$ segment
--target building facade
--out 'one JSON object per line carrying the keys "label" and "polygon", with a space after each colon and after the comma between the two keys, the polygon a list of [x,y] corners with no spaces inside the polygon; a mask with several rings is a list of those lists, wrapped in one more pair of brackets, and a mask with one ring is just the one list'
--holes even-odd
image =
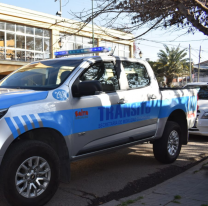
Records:
{"label": "building facade", "polygon": [[[201,62],[200,65],[200,66],[197,64],[193,65],[193,74],[194,76],[193,81],[196,82],[198,81],[198,75],[199,77],[199,82],[208,82],[208,61],[203,61],[205,62]],[[199,71],[199,76],[198,74]]]}
{"label": "building facade", "polygon": [[[79,22],[64,18],[18,7],[0,3],[1,10],[0,15],[0,79],[22,66],[32,61],[36,61],[50,58],[54,58],[54,51],[77,49],[93,47],[92,36],[92,26],[88,25],[82,28],[83,24]],[[132,42],[133,35],[118,31],[94,26],[94,46],[104,46],[111,47],[115,50],[114,55],[117,55],[127,57],[133,57],[133,40]],[[119,41],[119,38],[123,38],[128,40]],[[110,36],[118,37],[116,39],[111,37]]]}

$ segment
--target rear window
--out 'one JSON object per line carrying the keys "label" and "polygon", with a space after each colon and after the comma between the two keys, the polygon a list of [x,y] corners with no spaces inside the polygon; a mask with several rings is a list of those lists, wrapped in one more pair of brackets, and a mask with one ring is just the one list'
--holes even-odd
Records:
{"label": "rear window", "polygon": [[145,66],[144,65],[137,62],[130,62],[124,61],[122,62],[124,69],[128,82],[129,88],[133,89],[148,86],[150,82],[150,78],[149,77]]}
{"label": "rear window", "polygon": [[189,89],[198,88],[199,90],[199,94],[198,92],[199,99],[201,99],[208,100],[208,85],[202,85],[204,86],[196,85],[188,85],[183,88]]}

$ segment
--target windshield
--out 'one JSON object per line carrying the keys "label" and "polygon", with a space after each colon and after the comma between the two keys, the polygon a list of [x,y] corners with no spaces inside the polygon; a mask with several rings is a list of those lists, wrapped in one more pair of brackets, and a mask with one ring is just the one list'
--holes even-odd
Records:
{"label": "windshield", "polygon": [[201,99],[208,100],[208,84],[207,86],[205,85],[206,86],[202,85],[204,86],[194,85],[186,85],[188,86],[183,87],[187,89],[191,88],[189,89],[198,88],[200,89],[198,95],[200,100]]}
{"label": "windshield", "polygon": [[3,79],[0,83],[0,88],[14,88],[23,89],[44,90],[48,90],[56,88],[64,82],[71,73],[82,61],[83,60],[75,60],[71,59],[69,60],[50,60],[38,62],[34,62],[28,65],[24,66],[23,67],[12,74]]}

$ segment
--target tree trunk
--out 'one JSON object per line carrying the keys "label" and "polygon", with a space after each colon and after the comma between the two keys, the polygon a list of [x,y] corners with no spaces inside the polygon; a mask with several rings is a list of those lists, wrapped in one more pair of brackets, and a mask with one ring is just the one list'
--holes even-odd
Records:
{"label": "tree trunk", "polygon": [[166,82],[168,87],[171,87],[171,84],[173,80],[173,77],[166,77],[166,81],[168,82]]}

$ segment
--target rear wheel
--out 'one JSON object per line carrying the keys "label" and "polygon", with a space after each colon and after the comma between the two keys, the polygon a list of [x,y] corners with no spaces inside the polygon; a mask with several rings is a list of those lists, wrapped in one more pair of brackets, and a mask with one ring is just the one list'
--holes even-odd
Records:
{"label": "rear wheel", "polygon": [[55,151],[48,145],[44,143],[37,141],[22,141],[15,144],[9,149],[8,153],[4,159],[1,167],[0,182],[1,192],[4,197],[9,204],[15,206],[29,206],[39,206],[43,205],[50,200],[58,188],[60,172],[59,165],[59,159]]}
{"label": "rear wheel", "polygon": [[181,131],[180,127],[176,122],[168,121],[166,124],[164,131],[164,132],[161,138],[157,140],[153,143],[153,150],[155,158],[160,162],[165,163],[171,163],[175,161],[179,155],[181,148]]}

